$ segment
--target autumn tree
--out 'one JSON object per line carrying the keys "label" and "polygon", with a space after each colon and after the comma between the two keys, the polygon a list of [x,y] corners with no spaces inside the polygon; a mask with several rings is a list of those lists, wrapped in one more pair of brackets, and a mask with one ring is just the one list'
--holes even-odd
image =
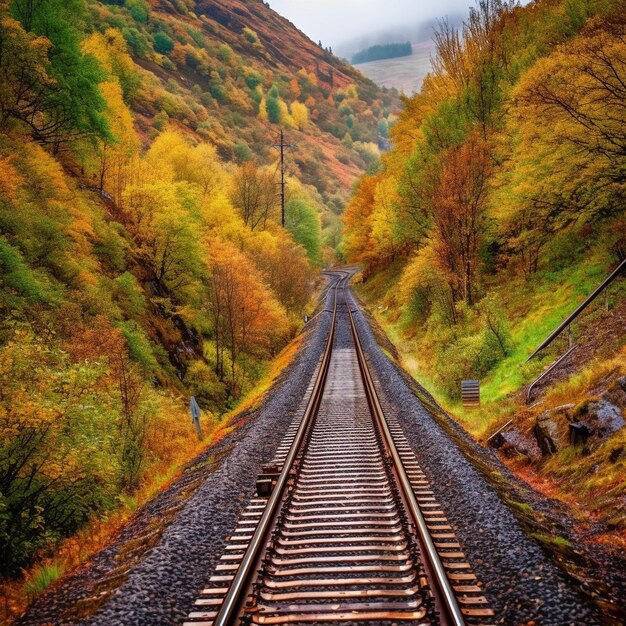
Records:
{"label": "autumn tree", "polygon": [[214,241],[211,245],[213,256],[211,284],[211,295],[209,307],[214,326],[214,335],[216,355],[216,372],[223,378],[226,370],[224,354],[227,350],[230,367],[230,377],[229,384],[232,394],[236,397],[242,392],[243,381],[237,377],[237,368],[241,367],[245,376],[245,357],[254,355],[261,356],[268,356],[284,331],[286,321],[285,310],[275,302],[260,273],[243,254],[231,245]]}
{"label": "autumn tree", "polygon": [[132,103],[141,84],[140,78],[133,60],[129,53],[128,46],[122,33],[118,29],[109,28],[103,33],[94,33],[82,42],[81,48],[83,52],[93,55],[108,75],[116,79],[122,89],[125,102]]}
{"label": "autumn tree", "polygon": [[259,166],[254,162],[247,162],[237,168],[233,176],[232,182],[231,201],[240,213],[245,224],[253,230],[259,228],[265,228],[267,221],[272,217],[277,205],[277,191],[275,174],[269,170]]}
{"label": "autumn tree", "polygon": [[134,129],[131,113],[123,100],[122,89],[117,81],[109,81],[102,83],[100,90],[107,100],[106,118],[113,134],[111,138],[106,137],[97,141],[94,150],[93,142],[88,142],[83,151],[85,155],[84,165],[85,173],[94,179],[95,185],[100,191],[109,194],[117,207],[121,207],[123,202],[123,196],[127,186],[132,179],[133,169],[136,164],[139,150],[139,141]]}
{"label": "autumn tree", "polygon": [[378,257],[390,262],[403,247],[403,243],[401,239],[401,233],[397,227],[398,223],[397,214],[398,198],[397,189],[398,185],[396,179],[388,176],[377,184],[374,196],[374,207],[371,218],[371,233],[372,241],[377,251]]}
{"label": "autumn tree", "polygon": [[[12,106],[4,112],[25,124],[37,141],[50,145],[56,150],[68,142],[85,137],[109,137],[110,131],[104,113],[106,104],[98,87],[105,77],[104,71],[92,55],[83,53],[80,47],[81,36],[80,23],[85,7],[83,0],[42,0],[38,2],[27,0],[13,0],[11,4],[12,15],[34,39],[35,52],[27,50],[25,37],[5,18],[3,22],[9,30],[9,43],[20,55],[19,65],[26,70],[26,76],[17,84],[8,87],[13,91]],[[44,48],[46,52],[45,74],[42,67]],[[9,62],[6,50],[3,55],[5,63]]]}
{"label": "autumn tree", "polygon": [[436,54],[433,59],[436,80],[442,90],[449,96],[460,97],[465,108],[480,125],[484,139],[502,102],[502,82],[506,74],[510,62],[504,35],[507,23],[516,5],[515,0],[480,0],[475,7],[470,7],[469,16],[460,30],[451,25],[448,21],[441,22],[439,28],[435,33]]}
{"label": "autumn tree", "polygon": [[255,263],[262,273],[275,295],[278,301],[288,312],[296,314],[299,319],[312,294],[312,270],[302,246],[296,244],[287,236],[274,237],[273,244],[260,250],[255,256]]}
{"label": "autumn tree", "polygon": [[119,408],[115,415],[115,428],[117,432],[119,471],[119,487],[129,493],[137,486],[145,460],[145,439],[147,431],[147,415],[142,404],[145,388],[145,380],[139,364],[130,358],[127,342],[119,328],[113,328],[109,320],[103,315],[98,315],[85,322],[78,320],[73,320],[71,335],[64,346],[74,363],[107,363],[107,368],[104,373],[111,402]]}
{"label": "autumn tree", "polygon": [[140,366],[129,358],[128,351],[125,344],[119,341],[109,356],[109,360],[113,376],[116,381],[121,405],[120,417],[117,425],[121,444],[119,448],[121,472],[121,486],[124,491],[130,492],[137,487],[145,461],[145,440],[147,433],[147,415],[142,406],[142,397],[145,385],[145,379],[140,370]]}
{"label": "autumn tree", "polygon": [[185,294],[190,294],[197,284],[198,273],[201,267],[198,225],[190,209],[195,207],[193,194],[184,183],[170,184],[163,182],[148,182],[129,186],[124,197],[124,213],[128,229],[135,242],[135,255],[147,271],[154,290],[159,295],[175,294],[179,299],[185,299]]}
{"label": "autumn tree", "polygon": [[220,186],[225,185],[225,176],[215,146],[204,142],[193,145],[178,132],[167,128],[159,135],[150,148],[145,159],[152,169],[167,180],[173,182],[186,182],[197,186],[204,197],[212,193]]}
{"label": "autumn tree", "polygon": [[423,142],[419,142],[412,154],[407,158],[402,168],[398,182],[398,207],[397,212],[399,229],[403,232],[406,240],[414,246],[418,246],[426,235],[431,225],[432,199],[436,193],[436,187],[440,173],[440,161],[437,157]]}
{"label": "autumn tree", "polygon": [[592,24],[572,42],[562,46],[553,54],[537,63],[522,80],[516,93],[518,106],[517,117],[521,128],[523,141],[516,156],[516,163],[525,168],[526,182],[523,186],[523,197],[542,218],[540,228],[551,231],[561,229],[579,220],[605,218],[623,210],[623,188],[626,181],[626,109],[626,28],[622,22],[611,23],[599,21]]}
{"label": "autumn tree", "polygon": [[470,305],[474,300],[474,287],[478,266],[478,255],[480,243],[486,227],[486,202],[491,162],[491,156],[488,147],[476,134],[472,134],[465,143],[446,152],[441,155],[442,167],[435,194],[432,199],[432,215],[435,246],[440,265],[446,274],[457,299],[463,298]]}
{"label": "autumn tree", "polygon": [[306,126],[309,120],[309,112],[307,107],[305,104],[295,101],[291,105],[291,116],[293,123],[294,127],[302,131]]}
{"label": "autumn tree", "polygon": [[4,129],[11,118],[19,120],[26,115],[29,108],[34,107],[38,91],[54,82],[50,75],[50,64],[48,58],[48,51],[50,47],[50,41],[44,37],[29,34],[20,23],[9,15],[6,2],[1,2],[0,7],[0,122]]}
{"label": "autumn tree", "polygon": [[365,177],[360,180],[351,199],[344,212],[344,223],[345,227],[344,246],[346,254],[352,262],[371,262],[375,257],[376,253],[371,238],[371,218],[374,206],[374,198],[377,184],[382,176]]}

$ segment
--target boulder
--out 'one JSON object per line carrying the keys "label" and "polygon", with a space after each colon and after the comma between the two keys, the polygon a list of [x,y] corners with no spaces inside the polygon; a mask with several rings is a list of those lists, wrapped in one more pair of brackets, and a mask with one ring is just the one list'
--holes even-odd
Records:
{"label": "boulder", "polygon": [[498,434],[499,441],[498,447],[502,454],[508,457],[513,457],[519,455],[525,456],[531,461],[540,458],[541,452],[535,440],[531,437],[514,428],[510,430],[504,431]]}
{"label": "boulder", "polygon": [[576,411],[575,417],[577,422],[584,424],[595,432],[595,436],[601,440],[608,438],[622,428],[625,424],[623,408],[606,399],[612,394],[606,392],[596,401],[583,402]]}
{"label": "boulder", "polygon": [[619,377],[613,381],[607,389],[597,399],[585,401],[577,407],[574,413],[574,420],[590,431],[591,443],[600,443],[610,437],[625,426],[624,412],[626,408],[626,377]]}
{"label": "boulder", "polygon": [[537,418],[533,431],[539,448],[544,456],[550,455],[555,453],[569,445],[569,424],[572,418],[573,404],[568,404],[544,411]]}

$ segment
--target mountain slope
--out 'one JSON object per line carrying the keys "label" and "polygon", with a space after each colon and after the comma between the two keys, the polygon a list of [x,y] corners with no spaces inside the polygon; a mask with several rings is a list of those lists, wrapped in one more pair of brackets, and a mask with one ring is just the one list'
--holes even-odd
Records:
{"label": "mountain slope", "polygon": [[[399,102],[313,43],[263,3],[123,0],[104,3],[91,0],[0,0],[0,401],[0,577],[17,577],[35,559],[51,558],[61,541],[97,519],[146,498],[203,446],[220,435],[220,419],[266,376],[269,365],[300,329],[305,312],[310,312],[317,271],[332,255],[340,234],[339,214],[356,176],[378,162],[378,127],[392,115]],[[276,151],[272,148],[281,127],[294,148],[287,153],[286,223],[281,227]],[[189,396],[194,394],[203,409],[201,442],[188,416]]]}
{"label": "mountain slope", "polygon": [[[290,140],[296,147],[292,157],[294,173],[320,189],[326,199],[341,204],[346,198],[346,188],[335,181],[352,181],[376,156],[372,144],[378,143],[378,124],[398,108],[398,100],[383,92],[355,70],[315,44],[289,22],[261,2],[211,1],[184,4],[163,1],[149,5],[138,2],[124,6],[91,4],[93,23],[103,33],[109,25],[115,27],[123,34],[144,77],[143,84],[129,103],[137,112],[137,126],[148,138],[163,121],[163,111],[198,136],[215,144],[223,158],[229,160],[252,154],[261,160],[270,161],[276,158],[270,148],[275,138],[274,119],[268,120],[264,109],[270,89],[275,86],[288,109],[279,121],[290,131]],[[294,102],[307,108],[304,115],[311,123],[294,120],[289,114]],[[321,142],[332,149],[320,152],[307,144],[308,135],[319,137]],[[170,98],[163,107],[161,89]],[[134,9],[140,5],[146,13],[140,15]]]}

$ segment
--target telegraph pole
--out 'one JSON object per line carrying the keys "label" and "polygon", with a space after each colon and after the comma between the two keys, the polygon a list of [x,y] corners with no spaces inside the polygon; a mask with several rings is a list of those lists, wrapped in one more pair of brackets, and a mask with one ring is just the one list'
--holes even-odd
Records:
{"label": "telegraph pole", "polygon": [[286,186],[285,177],[285,163],[284,156],[285,148],[293,148],[293,145],[285,143],[284,132],[281,127],[280,134],[280,143],[277,143],[272,146],[280,150],[280,165],[281,179],[280,183],[281,189],[281,225],[285,227],[285,190]]}

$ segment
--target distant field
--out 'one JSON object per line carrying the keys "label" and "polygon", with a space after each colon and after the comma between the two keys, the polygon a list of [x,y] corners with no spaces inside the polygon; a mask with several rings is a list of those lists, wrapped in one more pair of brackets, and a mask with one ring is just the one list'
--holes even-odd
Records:
{"label": "distant field", "polygon": [[413,55],[405,57],[376,61],[360,64],[356,66],[359,71],[379,85],[390,88],[394,87],[407,96],[419,91],[424,78],[431,68],[430,57],[433,47],[433,42],[429,41],[413,45]]}

